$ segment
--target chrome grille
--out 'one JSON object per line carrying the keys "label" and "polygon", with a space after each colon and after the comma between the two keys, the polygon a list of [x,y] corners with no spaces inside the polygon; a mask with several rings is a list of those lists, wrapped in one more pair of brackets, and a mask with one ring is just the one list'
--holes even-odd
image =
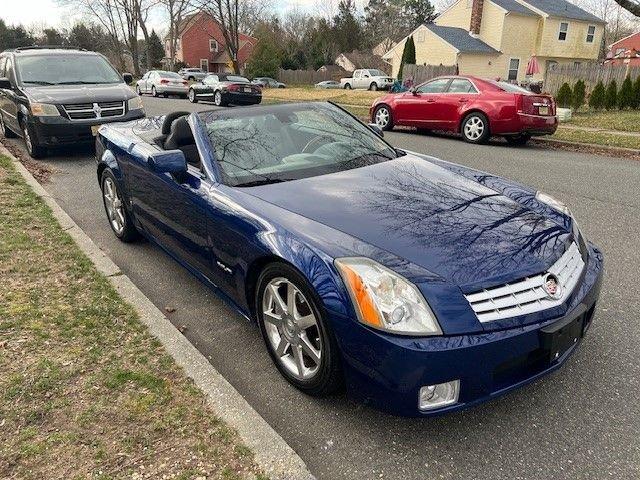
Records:
{"label": "chrome grille", "polygon": [[119,117],[125,114],[125,101],[112,101],[110,102],[84,103],[76,104],[67,104],[63,105],[64,110],[69,119],[74,120],[82,120]]}
{"label": "chrome grille", "polygon": [[[578,247],[574,242],[558,261],[546,272],[535,276],[525,278],[514,283],[507,284],[466,295],[467,300],[471,306],[480,322],[485,323],[540,311],[560,305],[571,293],[575,287],[585,266]],[[548,273],[554,274],[558,278],[561,289],[561,298],[551,298],[543,288],[545,278]]]}

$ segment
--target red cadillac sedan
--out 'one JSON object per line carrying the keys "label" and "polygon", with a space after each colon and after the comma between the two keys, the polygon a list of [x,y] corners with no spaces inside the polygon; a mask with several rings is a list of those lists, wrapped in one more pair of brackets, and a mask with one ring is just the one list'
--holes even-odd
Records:
{"label": "red cadillac sedan", "polygon": [[410,126],[425,130],[435,130],[459,132],[465,141],[473,143],[484,143],[492,136],[504,136],[510,144],[523,145],[533,136],[550,135],[556,132],[558,125],[555,101],[551,96],[536,94],[518,86],[506,82],[496,81],[469,76],[449,76],[436,78],[419,85],[404,93],[391,93],[375,100],[370,110],[371,120],[381,129],[390,131],[395,125]]}

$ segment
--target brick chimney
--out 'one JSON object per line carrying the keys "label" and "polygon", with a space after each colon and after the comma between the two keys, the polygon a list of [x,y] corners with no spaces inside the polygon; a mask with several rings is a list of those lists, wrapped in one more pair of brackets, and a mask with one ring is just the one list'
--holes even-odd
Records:
{"label": "brick chimney", "polygon": [[472,9],[470,25],[470,33],[475,36],[479,35],[482,21],[484,0],[472,0]]}

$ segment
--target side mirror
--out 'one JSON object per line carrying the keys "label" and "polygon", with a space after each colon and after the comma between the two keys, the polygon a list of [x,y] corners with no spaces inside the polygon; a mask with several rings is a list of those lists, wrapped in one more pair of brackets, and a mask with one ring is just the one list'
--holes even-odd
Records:
{"label": "side mirror", "polygon": [[411,87],[409,91],[412,95],[417,96],[419,95],[419,93],[415,87]]}
{"label": "side mirror", "polygon": [[375,123],[372,123],[368,124],[369,128],[377,135],[382,138],[384,137],[384,133],[382,129],[376,124]]}
{"label": "side mirror", "polygon": [[123,73],[122,75],[124,82],[130,85],[133,81],[133,75],[129,73]]}
{"label": "side mirror", "polygon": [[5,77],[0,77],[0,89],[12,89],[13,87],[9,79]]}
{"label": "side mirror", "polygon": [[156,173],[168,173],[178,175],[187,171],[187,163],[184,154],[181,150],[168,150],[166,151],[156,152],[150,155],[147,160],[149,168]]}

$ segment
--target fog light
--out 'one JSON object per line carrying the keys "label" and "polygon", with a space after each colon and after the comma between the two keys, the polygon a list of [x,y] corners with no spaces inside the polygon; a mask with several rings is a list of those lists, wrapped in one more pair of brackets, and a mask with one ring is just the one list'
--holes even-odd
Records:
{"label": "fog light", "polygon": [[458,400],[460,383],[459,379],[454,381],[434,385],[424,386],[420,389],[419,396],[419,409],[424,411],[442,407],[456,403]]}

